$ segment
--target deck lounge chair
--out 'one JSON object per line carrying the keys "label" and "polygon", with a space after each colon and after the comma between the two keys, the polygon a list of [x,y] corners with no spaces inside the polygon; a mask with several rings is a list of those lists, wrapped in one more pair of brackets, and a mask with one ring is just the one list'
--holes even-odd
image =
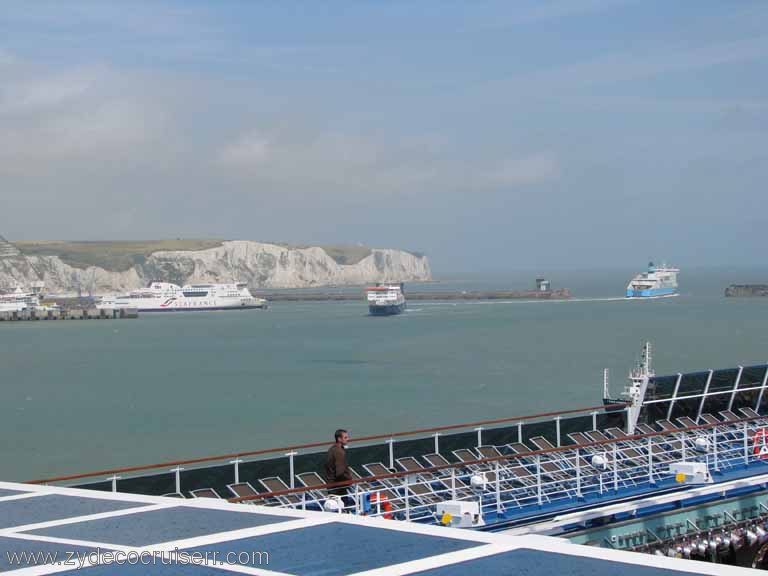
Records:
{"label": "deck lounge chair", "polygon": [[[270,477],[269,478],[259,479],[259,483],[265,488],[267,492],[278,492],[290,489],[280,477]],[[273,497],[282,505],[295,507],[302,504],[302,497],[295,493],[291,493]]]}
{"label": "deck lounge chair", "polygon": [[[320,476],[317,472],[312,471],[295,475],[302,486],[313,489],[309,491],[312,499],[318,501],[326,499],[328,496],[328,491],[324,488],[319,488],[327,483],[325,479]],[[353,485],[350,489],[350,493],[355,491]]]}
{"label": "deck lounge chair", "polygon": [[[232,494],[236,497],[247,497],[256,496],[260,493],[257,492],[249,482],[241,482],[233,484],[227,485],[227,487]],[[252,500],[247,501],[249,502],[254,503],[263,503],[263,499],[256,499]]]}
{"label": "deck lounge chair", "polygon": [[219,494],[212,488],[203,488],[201,489],[192,490],[190,493],[194,498],[208,498],[219,499],[221,498]]}
{"label": "deck lounge chair", "polygon": [[183,499],[186,497],[180,492],[171,492],[173,493],[168,493],[161,495],[164,497],[175,498],[179,498]]}
{"label": "deck lounge chair", "polygon": [[752,418],[756,419],[749,423],[753,425],[757,424],[760,425],[765,425],[768,421],[768,417],[761,415],[753,409],[749,407],[743,407],[738,410],[747,418]]}

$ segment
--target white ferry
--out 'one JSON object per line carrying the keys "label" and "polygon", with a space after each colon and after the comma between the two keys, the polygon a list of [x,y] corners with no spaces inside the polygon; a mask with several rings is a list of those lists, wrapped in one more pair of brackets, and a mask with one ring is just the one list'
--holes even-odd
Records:
{"label": "white ferry", "polygon": [[152,282],[148,287],[133,291],[128,294],[115,297],[105,297],[97,304],[97,308],[111,309],[132,308],[142,312],[221,310],[267,309],[267,300],[252,296],[245,283],[240,282],[231,284],[193,284],[180,287],[176,284],[164,282]]}
{"label": "white ferry", "polygon": [[26,309],[41,309],[40,299],[42,295],[43,286],[43,282],[36,282],[31,285],[31,290],[23,290],[18,284],[14,291],[0,295],[0,312],[19,312]]}
{"label": "white ferry", "polygon": [[626,298],[648,298],[673,296],[678,294],[677,275],[680,269],[668,267],[664,265],[659,267],[655,266],[653,262],[650,261],[647,272],[639,274],[633,278],[627,286],[626,293]]}
{"label": "white ferry", "polygon": [[406,307],[406,303],[402,288],[402,284],[398,285],[379,285],[372,287],[366,289],[370,315],[394,315],[402,313]]}

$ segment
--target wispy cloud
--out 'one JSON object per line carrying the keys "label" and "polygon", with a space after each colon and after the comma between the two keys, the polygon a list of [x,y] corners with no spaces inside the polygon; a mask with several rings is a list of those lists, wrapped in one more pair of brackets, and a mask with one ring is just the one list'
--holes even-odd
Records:
{"label": "wispy cloud", "polygon": [[508,158],[501,161],[495,169],[488,173],[486,182],[502,187],[514,187],[537,184],[555,179],[559,176],[560,170],[558,163],[552,155],[544,153],[516,158]]}
{"label": "wispy cloud", "polygon": [[566,66],[555,67],[507,80],[521,87],[526,86],[528,91],[541,93],[555,85],[572,88],[624,82],[657,76],[671,72],[702,69],[724,64],[757,60],[768,58],[768,35],[709,45],[692,47],[672,44],[654,44],[641,49],[620,52]]}

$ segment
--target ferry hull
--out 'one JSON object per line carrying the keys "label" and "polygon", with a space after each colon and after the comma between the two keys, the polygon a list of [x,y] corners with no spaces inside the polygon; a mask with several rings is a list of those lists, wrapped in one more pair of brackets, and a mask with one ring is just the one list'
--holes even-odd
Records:
{"label": "ferry hull", "polygon": [[667,288],[659,288],[640,290],[627,289],[626,294],[626,298],[650,298],[668,296],[676,295],[678,292],[676,288],[669,287]]}
{"label": "ferry hull", "polygon": [[373,305],[369,306],[369,311],[370,315],[379,316],[387,316],[401,314],[406,309],[406,303],[394,305],[377,306]]}
{"label": "ferry hull", "polygon": [[267,309],[267,304],[263,304],[261,305],[226,306],[198,307],[150,308],[138,308],[138,312],[188,312],[211,311],[240,310]]}

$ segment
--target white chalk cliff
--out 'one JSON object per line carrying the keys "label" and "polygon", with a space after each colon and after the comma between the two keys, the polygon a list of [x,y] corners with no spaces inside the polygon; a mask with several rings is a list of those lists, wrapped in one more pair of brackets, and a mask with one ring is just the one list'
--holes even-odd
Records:
{"label": "white chalk cliff", "polygon": [[244,281],[252,288],[294,288],[336,285],[356,285],[374,282],[402,282],[431,280],[431,274],[427,257],[404,251],[391,249],[372,249],[368,255],[353,264],[339,264],[321,247],[293,248],[251,241],[225,241],[218,247],[195,251],[159,251],[153,253],[126,271],[111,271],[97,266],[77,267],[68,264],[57,256],[25,255],[0,237],[0,289],[39,280],[45,281],[46,292],[59,294],[80,292],[96,294],[122,292],[138,288],[153,280],[174,282],[181,285],[188,283]]}

